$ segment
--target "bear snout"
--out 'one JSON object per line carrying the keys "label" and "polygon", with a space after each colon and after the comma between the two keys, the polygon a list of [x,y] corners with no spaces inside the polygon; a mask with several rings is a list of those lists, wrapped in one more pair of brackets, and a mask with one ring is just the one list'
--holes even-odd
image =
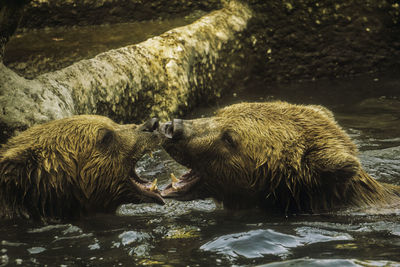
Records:
{"label": "bear snout", "polygon": [[140,130],[146,132],[152,132],[158,129],[159,127],[159,119],[154,117],[148,120],[141,126]]}
{"label": "bear snout", "polygon": [[173,119],[175,120],[164,123],[160,125],[159,130],[166,138],[170,139],[174,139],[176,140],[183,136],[183,120],[181,119]]}

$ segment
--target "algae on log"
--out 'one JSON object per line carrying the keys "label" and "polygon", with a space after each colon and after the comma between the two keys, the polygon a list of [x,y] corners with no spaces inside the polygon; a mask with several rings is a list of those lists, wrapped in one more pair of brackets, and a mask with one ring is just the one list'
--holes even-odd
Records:
{"label": "algae on log", "polygon": [[0,105],[2,109],[0,116],[0,126],[7,126],[1,135],[5,138],[11,135],[15,130],[24,129],[34,124],[75,114],[100,114],[108,116],[117,121],[134,122],[142,120],[150,116],[157,116],[165,120],[202,100],[220,95],[222,88],[228,88],[232,75],[246,73],[249,69],[242,61],[244,54],[239,35],[246,30],[247,23],[252,15],[250,9],[242,3],[232,1],[223,8],[207,15],[192,24],[177,28],[138,44],[108,51],[88,60],[83,60],[61,70],[39,76],[33,80],[26,80],[0,64]]}

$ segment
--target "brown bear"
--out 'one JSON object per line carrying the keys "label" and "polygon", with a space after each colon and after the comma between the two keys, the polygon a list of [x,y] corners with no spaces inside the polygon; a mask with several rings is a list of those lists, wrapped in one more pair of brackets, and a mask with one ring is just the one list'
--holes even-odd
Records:
{"label": "brown bear", "polygon": [[157,147],[160,142],[159,133],[152,133],[158,126],[158,120],[153,119],[141,125],[120,125],[105,117],[93,115],[81,115],[58,120],[32,127],[11,139],[0,148],[0,218],[9,218],[23,217],[39,220],[73,218],[96,212],[112,212],[120,205],[124,203],[155,202],[162,204],[163,200],[154,185],[139,178],[135,171],[135,164],[144,155]]}
{"label": "brown bear", "polygon": [[223,202],[224,206],[230,208],[245,208],[258,206],[272,212],[282,212],[286,214],[329,212],[343,207],[393,203],[399,200],[400,187],[377,182],[364,171],[357,156],[358,152],[356,146],[345,132],[336,122],[332,113],[326,108],[316,105],[296,105],[283,102],[272,102],[268,103],[244,103],[232,105],[222,109],[213,117],[190,120],[175,120],[160,125],[160,132],[164,135],[163,147],[174,159],[191,170],[178,179],[174,177],[172,183],[162,191],[162,196],[186,200],[197,198],[212,197]]}

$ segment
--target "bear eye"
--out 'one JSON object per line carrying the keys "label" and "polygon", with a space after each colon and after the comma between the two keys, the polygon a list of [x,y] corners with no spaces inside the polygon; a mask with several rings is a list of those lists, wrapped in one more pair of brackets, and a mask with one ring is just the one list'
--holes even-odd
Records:
{"label": "bear eye", "polygon": [[105,128],[98,130],[97,143],[103,145],[108,145],[112,143],[115,137],[115,135],[114,131],[107,129],[103,129]]}
{"label": "bear eye", "polygon": [[228,145],[233,148],[234,148],[238,145],[237,144],[233,138],[231,133],[227,132],[224,132],[222,135],[222,140]]}

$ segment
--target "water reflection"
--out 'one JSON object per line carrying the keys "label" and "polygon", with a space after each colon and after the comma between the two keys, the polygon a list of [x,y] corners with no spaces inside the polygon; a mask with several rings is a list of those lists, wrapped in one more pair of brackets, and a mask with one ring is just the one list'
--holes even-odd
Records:
{"label": "water reflection", "polygon": [[372,266],[376,267],[383,266],[388,267],[393,266],[399,266],[399,264],[395,262],[387,261],[363,261],[352,259],[349,260],[345,259],[313,259],[306,258],[302,259],[290,260],[277,263],[273,263],[262,265],[257,266],[260,267],[280,267],[287,266],[310,267],[324,267],[328,266],[347,267],[359,267]]}
{"label": "water reflection", "polygon": [[287,258],[287,256],[291,254],[291,248],[294,248],[320,242],[336,241],[341,240],[352,240],[352,238],[349,234],[308,227],[303,227],[295,229],[297,235],[291,235],[277,232],[271,229],[261,230],[262,229],[245,232],[221,236],[212,241],[208,242],[199,248],[205,251],[209,251],[218,253],[228,257],[235,257],[242,256],[246,258],[258,258],[268,254],[276,255],[282,258]]}
{"label": "water reflection", "polygon": [[[386,182],[397,184],[400,182],[396,177],[400,177],[400,146],[396,146],[383,149],[369,150],[362,153],[360,158],[363,163],[363,165],[369,172],[373,177],[377,177]],[[393,141],[400,141],[398,140],[390,140]]]}
{"label": "water reflection", "polygon": [[41,29],[24,32],[14,35],[6,47],[4,62],[7,66],[21,75],[27,78],[33,78],[40,74],[60,69],[80,60],[91,58],[102,52],[138,43],[174,28],[192,23],[195,20],[205,14],[201,11],[196,11],[191,14],[184,17],[168,18],[170,19],[113,24],[114,25],[84,26],[49,28]]}
{"label": "water reflection", "polygon": [[218,208],[213,200],[209,199],[207,200],[197,200],[185,202],[180,202],[172,200],[166,200],[166,205],[162,206],[152,203],[144,205],[140,205],[130,204],[123,205],[117,210],[117,214],[126,216],[139,215],[150,215],[155,213],[169,217],[177,217],[195,211],[211,212]]}

